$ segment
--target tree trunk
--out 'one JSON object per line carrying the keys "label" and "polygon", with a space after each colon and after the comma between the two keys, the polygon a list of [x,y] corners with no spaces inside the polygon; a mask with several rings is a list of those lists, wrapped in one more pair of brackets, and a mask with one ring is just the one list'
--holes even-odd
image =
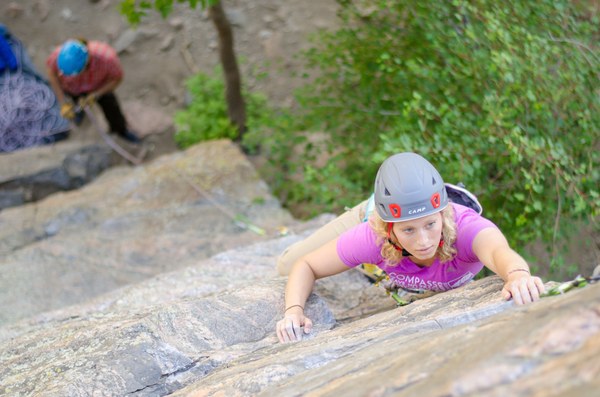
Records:
{"label": "tree trunk", "polygon": [[220,1],[208,7],[209,15],[217,30],[219,39],[219,52],[224,74],[226,90],[226,98],[229,120],[238,128],[238,136],[235,141],[241,141],[242,137],[246,130],[246,112],[245,103],[241,91],[241,78],[234,50],[234,44],[232,27],[227,18]]}

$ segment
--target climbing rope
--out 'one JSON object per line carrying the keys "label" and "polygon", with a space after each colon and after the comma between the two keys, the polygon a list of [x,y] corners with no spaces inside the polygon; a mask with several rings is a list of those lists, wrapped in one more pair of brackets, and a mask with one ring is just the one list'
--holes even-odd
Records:
{"label": "climbing rope", "polygon": [[241,227],[262,236],[267,234],[267,231],[259,226],[253,223],[244,215],[234,213],[218,202],[207,192],[191,180],[188,176],[184,175],[177,170],[173,169],[174,173],[176,174],[189,184],[195,191],[201,195],[212,205],[228,217],[236,224]]}
{"label": "climbing rope", "polygon": [[45,84],[39,81],[33,76],[19,72],[16,73],[5,73],[0,80],[0,152],[9,152],[19,149],[38,145],[42,142],[44,137],[69,130],[68,123],[59,116],[57,109],[53,109],[57,100],[50,88]]}
{"label": "climbing rope", "polygon": [[[426,294],[428,291],[420,290],[414,290],[403,288],[390,281],[388,274],[373,264],[363,264],[354,268],[367,277],[373,283],[375,287],[382,287],[387,295],[391,297],[395,301],[397,306],[405,306],[413,302],[415,296]],[[402,297],[410,295],[408,299]]]}
{"label": "climbing rope", "polygon": [[29,64],[24,68],[24,61],[29,62],[20,43],[13,40],[19,67],[15,72],[5,72],[0,75],[0,152],[11,152],[18,149],[36,146],[45,142],[52,135],[69,131],[69,123],[61,117],[57,104],[56,98],[50,87],[42,80],[30,71]]}
{"label": "climbing rope", "polygon": [[145,145],[137,156],[129,152],[121,146],[113,139],[110,136],[105,130],[101,128],[99,123],[94,113],[89,105],[82,108],[77,107],[76,111],[83,110],[91,121],[97,131],[106,143],[110,147],[118,154],[131,163],[135,165],[139,165],[142,163],[147,151]]}
{"label": "climbing rope", "polygon": [[574,279],[560,284],[548,290],[540,296],[545,297],[559,295],[566,293],[576,288],[582,288],[589,284],[592,284],[600,281],[600,275],[596,275],[589,277],[578,275]]}

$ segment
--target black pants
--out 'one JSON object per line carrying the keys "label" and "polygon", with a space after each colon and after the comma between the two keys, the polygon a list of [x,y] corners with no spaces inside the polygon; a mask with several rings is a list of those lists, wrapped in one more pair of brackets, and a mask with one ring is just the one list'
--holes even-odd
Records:
{"label": "black pants", "polygon": [[[122,112],[117,98],[114,93],[110,92],[101,96],[96,99],[97,103],[101,107],[110,127],[110,131],[121,135],[125,135],[127,130],[127,124],[124,116]],[[86,95],[84,94],[72,97],[77,104],[77,100]]]}

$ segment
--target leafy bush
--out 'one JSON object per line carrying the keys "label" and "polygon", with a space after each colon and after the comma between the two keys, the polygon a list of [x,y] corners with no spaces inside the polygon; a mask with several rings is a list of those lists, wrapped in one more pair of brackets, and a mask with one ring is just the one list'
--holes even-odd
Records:
{"label": "leafy bush", "polygon": [[[232,125],[228,117],[226,103],[224,96],[225,89],[221,71],[218,67],[212,76],[201,73],[195,75],[187,80],[186,85],[192,99],[187,108],[176,113],[174,119],[177,130],[175,136],[175,140],[179,147],[185,148],[202,141],[223,138],[235,139],[238,135],[236,127]],[[263,120],[268,113],[268,109],[265,97],[256,93],[246,93],[247,117],[248,130],[251,130],[267,122]]]}
{"label": "leafy bush", "polygon": [[[274,168],[286,163],[286,172],[272,175],[276,190],[289,206],[309,206],[314,213],[326,210],[338,211],[363,199],[371,190],[377,167],[390,154],[402,151],[415,151],[425,156],[437,167],[448,182],[462,181],[480,197],[487,216],[500,226],[513,244],[519,245],[539,239],[553,245],[555,251],[577,218],[596,223],[600,209],[599,124],[600,115],[598,73],[600,63],[596,45],[600,36],[598,16],[584,8],[592,3],[555,0],[497,2],[489,0],[467,1],[408,0],[386,1],[366,0],[362,1],[340,0],[341,30],[321,33],[315,38],[315,47],[306,54],[309,64],[317,73],[298,95],[300,110],[290,124],[266,133],[261,141],[272,158]],[[311,132],[326,133],[327,139],[319,145],[311,144]],[[315,160],[325,155],[330,157],[326,165],[317,168]],[[304,145],[302,152],[293,156],[299,144]]]}

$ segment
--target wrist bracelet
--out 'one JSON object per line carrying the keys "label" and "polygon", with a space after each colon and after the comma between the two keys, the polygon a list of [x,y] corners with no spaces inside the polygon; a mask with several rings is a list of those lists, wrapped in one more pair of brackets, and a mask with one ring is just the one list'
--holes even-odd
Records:
{"label": "wrist bracelet", "polygon": [[515,272],[523,271],[529,273],[530,275],[530,271],[527,269],[521,268],[517,268],[519,269],[514,269],[508,272],[507,275],[507,276]]}
{"label": "wrist bracelet", "polygon": [[288,311],[290,309],[294,307],[300,307],[304,312],[304,307],[298,304],[294,304],[296,305],[292,305],[286,308],[284,312],[284,313]]}

